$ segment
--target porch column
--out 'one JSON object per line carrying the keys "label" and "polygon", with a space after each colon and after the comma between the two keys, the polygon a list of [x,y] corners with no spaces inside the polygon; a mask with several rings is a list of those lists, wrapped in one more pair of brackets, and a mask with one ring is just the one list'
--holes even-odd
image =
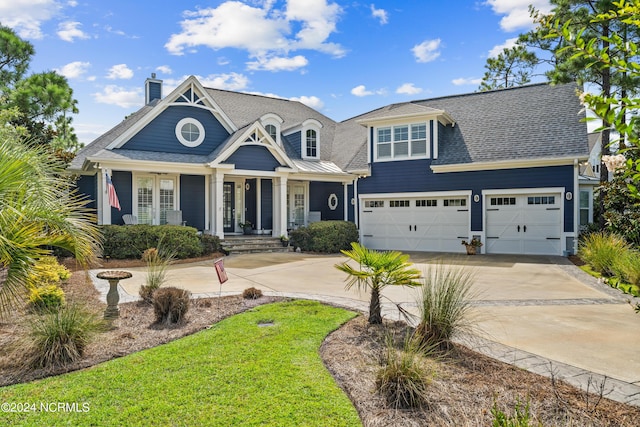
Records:
{"label": "porch column", "polygon": [[274,197],[273,206],[273,236],[287,235],[287,205],[286,207],[287,199],[287,176],[282,176],[273,180],[273,193]]}
{"label": "porch column", "polygon": [[101,224],[107,225],[111,224],[111,207],[109,201],[108,192],[106,182],[106,170],[102,169],[99,169],[98,186],[98,208],[99,210],[98,215],[99,219],[98,223]]}
{"label": "porch column", "polygon": [[343,185],[344,195],[344,207],[343,211],[344,217],[344,221],[348,221],[348,209],[349,205],[348,196],[348,183],[344,181]]}
{"label": "porch column", "polygon": [[221,239],[224,239],[224,228],[223,219],[224,215],[223,198],[223,191],[224,173],[217,171],[211,176],[212,183],[211,186],[212,194],[211,198],[212,202],[212,213],[211,217],[212,225],[212,234],[217,236]]}

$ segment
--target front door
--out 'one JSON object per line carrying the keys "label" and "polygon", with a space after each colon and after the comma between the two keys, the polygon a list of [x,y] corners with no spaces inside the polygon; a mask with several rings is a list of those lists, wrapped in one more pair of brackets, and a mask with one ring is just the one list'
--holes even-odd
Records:
{"label": "front door", "polygon": [[223,182],[223,208],[224,212],[223,217],[223,232],[235,232],[235,196],[234,198],[235,187],[233,182]]}

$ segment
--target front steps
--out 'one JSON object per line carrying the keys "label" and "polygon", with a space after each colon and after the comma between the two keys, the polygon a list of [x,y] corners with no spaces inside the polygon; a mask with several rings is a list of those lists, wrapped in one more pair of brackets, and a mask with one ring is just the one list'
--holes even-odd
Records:
{"label": "front steps", "polygon": [[239,235],[237,236],[226,236],[221,242],[222,248],[230,254],[250,253],[273,252],[288,252],[290,247],[283,247],[279,238],[277,237],[258,235]]}

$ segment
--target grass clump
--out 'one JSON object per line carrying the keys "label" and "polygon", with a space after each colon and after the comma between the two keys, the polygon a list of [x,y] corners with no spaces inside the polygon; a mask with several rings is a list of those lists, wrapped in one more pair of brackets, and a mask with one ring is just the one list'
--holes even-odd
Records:
{"label": "grass clump", "polygon": [[462,267],[448,266],[438,264],[434,267],[430,267],[424,274],[424,283],[418,292],[416,300],[419,313],[419,322],[415,332],[423,344],[436,345],[443,349],[450,348],[452,338],[458,333],[471,330],[473,328],[470,318],[471,300],[474,295],[471,290],[474,280],[474,276],[472,272]]}
{"label": "grass clump", "polygon": [[142,260],[146,263],[147,269],[146,284],[141,286],[139,292],[140,297],[147,303],[152,303],[154,292],[166,283],[166,275],[168,267],[170,266],[174,257],[173,253],[167,251],[163,249],[149,248],[143,252]]}
{"label": "grass clump", "polygon": [[579,242],[578,254],[583,261],[588,264],[597,272],[605,276],[610,277],[615,275],[614,265],[630,250],[629,245],[624,238],[616,234],[604,232],[595,232],[587,235]]}
{"label": "grass clump", "polygon": [[628,250],[622,254],[619,258],[616,259],[612,267],[615,276],[619,277],[623,281],[631,285],[640,286],[640,252],[633,250]]}
{"label": "grass clump", "polygon": [[155,316],[155,323],[160,324],[169,325],[181,323],[183,322],[190,305],[190,301],[191,293],[186,290],[173,287],[167,287],[156,290],[153,295],[153,304]]}
{"label": "grass clump", "polygon": [[82,357],[85,348],[95,333],[102,329],[104,323],[97,315],[76,304],[70,304],[53,311],[31,317],[27,323],[28,331],[24,341],[27,356],[25,360],[25,366],[32,368],[38,368],[59,367],[75,361]]}
{"label": "grass clump", "polygon": [[528,398],[524,404],[518,397],[512,414],[506,413],[499,408],[495,399],[491,411],[493,417],[492,424],[493,427],[530,427],[532,422],[530,411],[530,402]]}
{"label": "grass clump", "polygon": [[250,288],[245,289],[242,294],[243,298],[246,299],[256,299],[261,298],[263,294],[261,290],[254,287],[250,287]]}
{"label": "grass clump", "polygon": [[385,339],[385,350],[381,361],[382,365],[376,375],[376,390],[384,396],[389,404],[395,409],[425,408],[428,404],[427,391],[435,375],[435,370],[424,355],[431,353],[431,348],[426,347],[414,336],[406,335],[401,350],[397,348],[393,336],[387,335]]}

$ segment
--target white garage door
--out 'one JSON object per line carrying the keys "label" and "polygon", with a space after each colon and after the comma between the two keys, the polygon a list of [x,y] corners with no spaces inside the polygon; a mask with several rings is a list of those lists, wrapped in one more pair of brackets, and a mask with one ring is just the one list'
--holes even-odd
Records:
{"label": "white garage door", "polygon": [[486,253],[561,255],[561,194],[557,194],[493,195],[486,197]]}
{"label": "white garage door", "polygon": [[385,250],[463,252],[464,248],[461,244],[462,239],[468,239],[470,225],[469,214],[469,202],[467,196],[448,196],[444,197],[409,197],[361,199],[361,207],[360,224],[362,232],[362,243],[368,248]]}

